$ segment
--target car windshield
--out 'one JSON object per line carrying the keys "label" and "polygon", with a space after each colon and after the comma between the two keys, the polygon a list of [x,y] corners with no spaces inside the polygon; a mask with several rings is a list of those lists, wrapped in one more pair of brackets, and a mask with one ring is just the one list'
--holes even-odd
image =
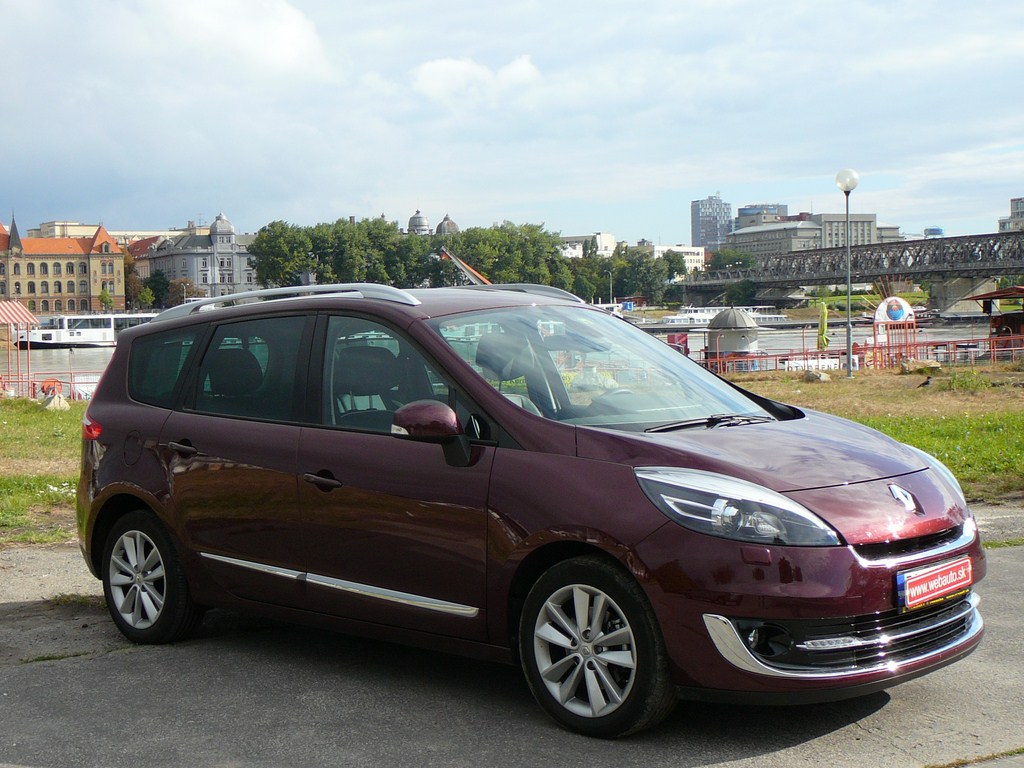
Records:
{"label": "car windshield", "polygon": [[494,387],[519,406],[537,414],[566,423],[634,431],[663,431],[693,427],[727,426],[774,418],[756,403],[663,342],[602,311],[580,306],[533,306],[458,314],[428,321],[447,343]]}

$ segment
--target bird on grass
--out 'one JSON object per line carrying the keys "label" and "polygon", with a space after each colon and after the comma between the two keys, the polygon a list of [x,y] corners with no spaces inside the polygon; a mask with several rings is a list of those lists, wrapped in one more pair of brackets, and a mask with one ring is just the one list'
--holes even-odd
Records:
{"label": "bird on grass", "polygon": [[919,384],[918,384],[916,388],[920,388],[929,386],[931,384],[932,378],[931,376],[928,376],[924,381]]}

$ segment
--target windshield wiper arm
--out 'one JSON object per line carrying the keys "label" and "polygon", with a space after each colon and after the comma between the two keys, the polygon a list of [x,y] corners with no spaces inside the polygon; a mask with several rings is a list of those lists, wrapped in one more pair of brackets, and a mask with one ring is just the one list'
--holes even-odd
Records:
{"label": "windshield wiper arm", "polygon": [[759,423],[774,421],[773,417],[747,414],[715,414],[708,417],[697,418],[664,424],[646,429],[645,432],[650,433],[664,432],[695,427],[704,427],[709,429],[721,426],[737,426],[746,424]]}

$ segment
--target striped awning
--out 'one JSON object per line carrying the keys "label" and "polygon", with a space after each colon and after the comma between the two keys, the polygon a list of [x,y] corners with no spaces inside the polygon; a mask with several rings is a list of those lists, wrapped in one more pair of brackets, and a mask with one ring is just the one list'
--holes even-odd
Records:
{"label": "striped awning", "polygon": [[0,301],[0,324],[12,325],[23,324],[35,325],[39,322],[36,317],[17,301]]}

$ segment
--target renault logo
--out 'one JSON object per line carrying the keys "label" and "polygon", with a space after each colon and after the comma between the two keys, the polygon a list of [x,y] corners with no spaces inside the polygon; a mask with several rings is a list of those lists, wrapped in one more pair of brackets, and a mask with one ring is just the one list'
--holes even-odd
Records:
{"label": "renault logo", "polygon": [[919,515],[924,515],[924,511],[920,509],[913,495],[905,489],[895,484],[890,484],[888,487],[893,498],[900,502],[908,513]]}

